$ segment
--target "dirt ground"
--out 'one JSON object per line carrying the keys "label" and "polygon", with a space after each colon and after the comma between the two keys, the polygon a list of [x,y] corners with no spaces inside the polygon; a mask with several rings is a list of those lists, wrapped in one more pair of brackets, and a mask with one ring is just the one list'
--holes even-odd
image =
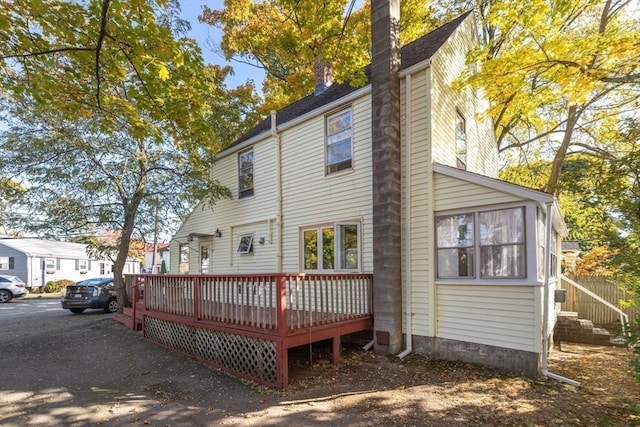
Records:
{"label": "dirt ground", "polygon": [[142,340],[139,332],[131,331],[97,310],[79,315],[65,315],[45,320],[25,318],[0,330],[0,360],[3,374],[0,378],[0,427],[13,427],[33,425],[62,426],[217,426],[221,425],[260,426],[292,425],[377,426],[640,426],[640,388],[629,374],[630,351],[621,348],[588,346],[563,343],[562,351],[556,350],[551,354],[549,371],[582,382],[578,388],[552,380],[535,381],[468,364],[437,361],[414,355],[401,360],[364,351],[358,346],[344,345],[340,364],[328,364],[328,347],[321,343],[297,349],[290,354],[290,386],[285,390],[274,390],[232,377],[181,355],[163,349]]}
{"label": "dirt ground", "polygon": [[[414,355],[401,361],[352,348],[344,350],[342,363],[336,366],[326,364],[322,361],[311,366],[309,377],[303,379],[300,370],[295,373],[299,376],[282,396],[310,395],[332,400],[334,413],[358,417],[359,423],[346,425],[438,426],[444,425],[537,426],[623,426],[640,425],[640,389],[629,374],[628,362],[631,356],[627,349],[562,343],[562,352],[556,348],[549,361],[549,371],[580,382],[580,388],[547,379],[535,381],[468,364],[437,361]],[[309,404],[315,404],[312,397]]]}

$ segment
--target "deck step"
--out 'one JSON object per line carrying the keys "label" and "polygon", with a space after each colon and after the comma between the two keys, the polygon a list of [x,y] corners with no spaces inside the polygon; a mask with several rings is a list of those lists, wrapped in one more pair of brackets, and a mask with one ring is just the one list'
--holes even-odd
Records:
{"label": "deck step", "polygon": [[114,320],[122,324],[135,331],[142,331],[142,321],[138,319],[134,322],[133,316],[122,313],[116,313],[113,317]]}

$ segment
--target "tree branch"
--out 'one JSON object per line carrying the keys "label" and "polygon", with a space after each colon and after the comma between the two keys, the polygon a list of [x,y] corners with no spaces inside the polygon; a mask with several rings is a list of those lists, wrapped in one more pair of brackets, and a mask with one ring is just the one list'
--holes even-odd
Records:
{"label": "tree branch", "polygon": [[101,106],[100,97],[100,88],[101,84],[100,71],[100,58],[101,50],[106,33],[106,28],[108,17],[108,9],[110,4],[110,0],[103,0],[102,4],[101,15],[100,29],[96,45],[95,71],[96,85],[96,99],[98,108],[102,107]]}

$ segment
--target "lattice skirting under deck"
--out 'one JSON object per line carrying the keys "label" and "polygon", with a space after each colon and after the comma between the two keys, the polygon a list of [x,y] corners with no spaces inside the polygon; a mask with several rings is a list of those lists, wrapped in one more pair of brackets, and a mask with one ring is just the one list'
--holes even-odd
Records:
{"label": "lattice skirting under deck", "polygon": [[257,379],[261,382],[274,385],[278,384],[277,369],[277,355],[275,342],[268,340],[250,337],[186,325],[149,316],[145,316],[145,322],[144,335],[146,339],[196,357],[232,371]]}

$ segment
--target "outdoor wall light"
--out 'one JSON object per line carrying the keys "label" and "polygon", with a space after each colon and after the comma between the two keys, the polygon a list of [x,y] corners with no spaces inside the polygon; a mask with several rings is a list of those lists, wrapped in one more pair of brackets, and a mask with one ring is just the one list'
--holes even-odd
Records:
{"label": "outdoor wall light", "polygon": [[220,230],[218,229],[217,228],[214,234],[215,237],[217,238],[221,238],[222,236],[222,234]]}

